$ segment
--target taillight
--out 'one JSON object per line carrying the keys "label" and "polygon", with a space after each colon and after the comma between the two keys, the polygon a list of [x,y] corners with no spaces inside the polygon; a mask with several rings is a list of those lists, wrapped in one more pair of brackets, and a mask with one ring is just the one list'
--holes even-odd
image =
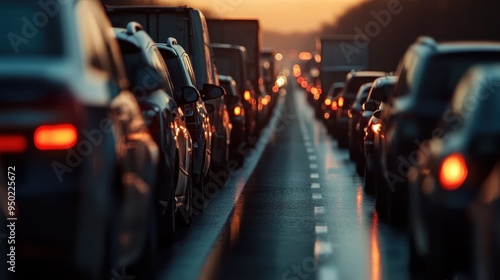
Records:
{"label": "taillight", "polygon": [[338,100],[338,107],[343,107],[344,103],[344,98],[342,97],[341,96]]}
{"label": "taillight", "polygon": [[267,98],[263,98],[261,101],[262,105],[266,106],[266,104],[267,106],[269,102]]}
{"label": "taillight", "polygon": [[456,153],[450,155],[444,159],[441,165],[439,176],[441,185],[443,189],[451,191],[459,188],[463,184],[466,179],[468,174],[468,170],[465,159],[461,154]]}
{"label": "taillight", "polygon": [[36,147],[41,150],[52,150],[65,149],[72,148],[76,144],[77,140],[77,130],[73,125],[69,124],[62,124],[60,125],[43,125],[37,128],[34,134],[34,142]]}
{"label": "taillight", "polygon": [[236,106],[233,111],[235,116],[240,116],[242,113],[242,108],[240,106]]}
{"label": "taillight", "polygon": [[352,111],[350,108],[347,112],[349,118],[352,118],[353,117],[352,112]]}
{"label": "taillight", "polygon": [[247,102],[248,101],[251,99],[251,92],[249,90],[245,90],[244,93],[244,98]]}
{"label": "taillight", "polygon": [[338,108],[337,101],[332,101],[331,105],[331,109],[334,111],[338,110]]}
{"label": "taillight", "polygon": [[27,142],[26,138],[22,135],[0,135],[0,153],[3,152],[23,152],[26,150],[27,146]]}
{"label": "taillight", "polygon": [[374,133],[379,133],[381,129],[381,126],[383,126],[379,123],[375,123],[371,125],[371,128]]}
{"label": "taillight", "polygon": [[324,102],[326,106],[330,106],[332,102],[331,99],[327,98],[327,100],[326,98]]}

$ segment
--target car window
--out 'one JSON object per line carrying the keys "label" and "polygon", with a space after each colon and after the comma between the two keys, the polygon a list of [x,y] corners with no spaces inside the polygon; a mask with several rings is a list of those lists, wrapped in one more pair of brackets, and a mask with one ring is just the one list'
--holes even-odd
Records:
{"label": "car window", "polygon": [[182,56],[182,58],[186,67],[186,69],[193,85],[196,87],[197,83],[196,82],[196,78],[194,72],[194,70],[192,66],[191,60],[187,54],[185,52]]}
{"label": "car window", "polygon": [[169,74],[166,64],[161,55],[161,54],[156,46],[154,46],[152,55],[153,61],[153,65],[152,65],[159,73],[163,79],[165,83],[164,84],[165,89],[172,97],[175,93],[175,92],[172,81]]}
{"label": "car window", "polygon": [[400,77],[398,81],[392,96],[397,98],[403,96],[407,94],[411,91],[412,87],[412,82],[415,72],[417,65],[417,61],[412,53],[407,54],[398,68],[396,76]]}
{"label": "car window", "polygon": [[[40,14],[41,10],[36,1],[2,0],[3,9],[0,9],[0,17],[3,23],[9,23],[0,25],[0,56],[10,56],[14,55],[29,56],[53,56],[58,57],[63,55],[63,44],[61,20],[61,13],[50,17],[41,11],[46,16],[43,22],[43,27],[38,28],[40,22],[33,22],[34,14]],[[43,17],[37,16],[38,20],[43,20]]]}
{"label": "car window", "polygon": [[182,93],[182,86],[186,85],[186,82],[185,82],[181,71],[183,71],[177,57],[172,57],[174,58],[170,58],[165,61],[167,65],[171,79],[172,80],[176,95],[176,97],[181,97]]}

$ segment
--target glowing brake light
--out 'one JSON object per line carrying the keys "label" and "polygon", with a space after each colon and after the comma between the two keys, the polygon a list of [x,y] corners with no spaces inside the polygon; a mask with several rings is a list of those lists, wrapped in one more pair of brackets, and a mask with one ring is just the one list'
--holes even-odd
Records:
{"label": "glowing brake light", "polygon": [[341,96],[338,100],[338,107],[343,107],[344,103],[344,98],[342,97]]}
{"label": "glowing brake light", "polygon": [[23,152],[26,150],[27,146],[27,141],[23,135],[0,135],[0,153],[3,152]]}
{"label": "glowing brake light", "polygon": [[332,102],[331,99],[327,98],[327,100],[326,98],[324,102],[326,106],[330,106]]}
{"label": "glowing brake light", "polygon": [[69,124],[64,124],[60,125],[43,125],[37,128],[34,134],[34,142],[36,147],[41,150],[52,150],[65,149],[72,148],[76,144],[77,140],[77,133],[76,129],[73,125]]}
{"label": "glowing brake light", "polygon": [[371,128],[374,133],[379,133],[381,129],[381,125],[382,126],[380,123],[374,123],[376,124],[372,124]]}
{"label": "glowing brake light", "polygon": [[244,93],[244,98],[247,102],[248,101],[251,99],[251,94],[249,90],[245,90]]}
{"label": "glowing brake light", "polygon": [[236,116],[240,116],[242,113],[242,108],[240,106],[236,106],[235,108],[234,106],[234,115]]}
{"label": "glowing brake light", "polygon": [[333,101],[331,104],[331,109],[334,111],[338,110],[338,108],[337,101]]}
{"label": "glowing brake light", "polygon": [[264,105],[264,106],[268,105],[269,101],[267,98],[263,98],[261,101],[262,105]]}
{"label": "glowing brake light", "polygon": [[439,175],[440,182],[443,189],[451,191],[459,188],[463,184],[467,177],[468,173],[468,169],[464,157],[460,154],[456,153],[450,155],[443,160],[440,170]]}

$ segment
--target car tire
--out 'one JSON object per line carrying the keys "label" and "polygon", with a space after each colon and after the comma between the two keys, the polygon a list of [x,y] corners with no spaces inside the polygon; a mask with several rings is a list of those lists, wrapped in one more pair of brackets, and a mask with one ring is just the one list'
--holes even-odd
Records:
{"label": "car tire", "polygon": [[193,186],[192,179],[191,175],[189,176],[188,177],[188,182],[187,195],[186,193],[187,200],[185,204],[180,207],[176,213],[176,220],[179,225],[183,227],[188,227],[190,226],[192,222],[193,210],[193,201],[192,203],[193,197]]}
{"label": "car tire", "polygon": [[[136,275],[138,279],[155,279],[158,266],[156,262],[157,258],[157,222],[156,215],[152,214],[154,215],[149,215],[148,232],[145,244],[142,252],[140,256],[127,270],[127,274]],[[154,213],[153,210],[149,212]]]}
{"label": "car tire", "polygon": [[158,205],[157,213],[158,227],[159,245],[162,247],[171,247],[175,241],[176,222],[175,215],[175,182],[174,184],[174,188],[172,188],[168,204],[164,210],[162,206]]}

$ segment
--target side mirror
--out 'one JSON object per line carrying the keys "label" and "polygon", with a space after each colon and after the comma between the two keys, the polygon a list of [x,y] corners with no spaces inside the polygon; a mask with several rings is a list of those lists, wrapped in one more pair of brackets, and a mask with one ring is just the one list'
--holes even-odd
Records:
{"label": "side mirror", "polygon": [[373,114],[374,117],[380,119],[381,119],[381,116],[382,110],[376,110]]}
{"label": "side mirror", "polygon": [[182,89],[182,103],[184,103],[180,106],[193,103],[199,100],[199,93],[197,89],[191,86],[183,86]]}
{"label": "side mirror", "polygon": [[215,106],[212,104],[205,103],[205,107],[207,111],[208,114],[209,112],[209,114],[214,112],[215,110]]}
{"label": "side mirror", "polygon": [[203,88],[201,91],[202,95],[202,99],[205,101],[215,99],[220,97],[226,94],[225,90],[220,86],[215,85],[211,84],[203,84]]}
{"label": "side mirror", "polygon": [[368,100],[370,101],[365,102],[362,107],[364,111],[374,111],[378,110],[379,105],[378,102],[377,102],[373,100]]}

